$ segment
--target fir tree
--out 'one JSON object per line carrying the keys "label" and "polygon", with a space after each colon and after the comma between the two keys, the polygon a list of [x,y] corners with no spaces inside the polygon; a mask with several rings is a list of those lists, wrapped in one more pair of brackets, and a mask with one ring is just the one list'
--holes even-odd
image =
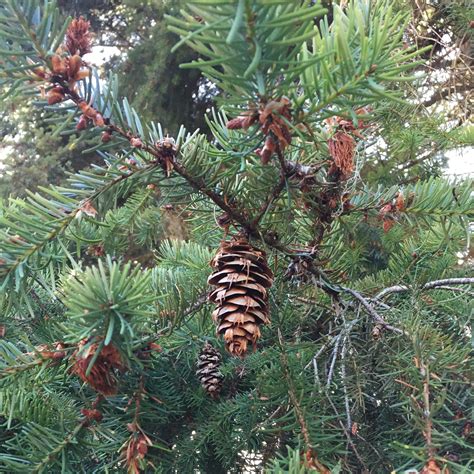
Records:
{"label": "fir tree", "polygon": [[[326,7],[317,2],[270,0],[195,0],[186,2],[180,17],[168,16],[169,28],[199,55],[183,68],[197,68],[221,90],[219,108],[207,118],[212,137],[181,129],[173,138],[163,133],[165,125],[145,119],[121,96],[114,75],[103,81],[81,56],[91,45],[84,19],[61,22],[54,0],[4,0],[0,1],[1,85],[11,100],[27,95],[55,115],[63,133],[77,133],[79,142],[91,139],[103,163],[69,176],[68,185],[46,187],[3,203],[0,213],[0,431],[2,472],[88,473],[111,472],[215,473],[228,472],[399,472],[409,468],[429,473],[472,471],[470,340],[469,306],[474,279],[468,275],[469,220],[474,216],[471,183],[426,176],[414,182],[406,171],[380,176],[385,160],[402,166],[417,158],[404,153],[405,137],[397,128],[400,109],[414,110],[400,85],[415,80],[425,51],[407,43],[406,26],[410,18],[383,0],[355,0]],[[159,241],[170,213],[181,216],[184,239]],[[429,154],[431,143],[421,140],[419,147]],[[419,123],[436,130],[436,123],[420,119]],[[373,154],[383,140],[384,155]]]}

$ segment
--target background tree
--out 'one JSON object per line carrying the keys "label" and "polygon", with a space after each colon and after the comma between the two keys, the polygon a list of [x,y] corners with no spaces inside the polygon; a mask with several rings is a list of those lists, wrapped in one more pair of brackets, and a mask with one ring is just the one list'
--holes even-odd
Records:
{"label": "background tree", "polygon": [[[469,221],[473,214],[471,183],[425,176],[412,166],[400,171],[421,150],[431,153],[432,141],[420,140],[410,156],[406,154],[406,129],[397,134],[397,120],[423,108],[401,100],[406,93],[397,85],[408,82],[425,51],[411,44],[406,30],[410,19],[387,2],[359,0],[327,8],[301,1],[191,0],[179,17],[167,16],[170,28],[200,55],[185,67],[196,67],[219,88],[219,111],[212,111],[207,120],[212,137],[182,129],[171,139],[156,120],[146,120],[119,93],[119,80],[112,75],[105,83],[81,56],[91,46],[82,20],[74,20],[65,31],[53,2],[3,0],[1,6],[2,86],[12,100],[30,94],[53,113],[61,131],[91,141],[104,162],[73,175],[67,183],[3,203],[0,221],[1,334],[0,345],[1,469],[7,472],[196,472],[385,472],[415,468],[425,473],[472,471],[470,408],[469,309],[472,279],[463,257],[469,243]],[[184,217],[186,240],[165,240],[159,243],[170,212]],[[419,116],[419,132],[435,135],[436,122]],[[391,163],[399,170],[380,177],[379,168]],[[148,257],[138,263],[136,250]],[[442,145],[452,137],[437,137]]]}
{"label": "background tree", "polygon": [[[117,72],[123,93],[147,120],[167,115],[166,129],[174,135],[182,124],[189,128],[199,128],[204,131],[209,131],[204,119],[205,111],[211,105],[213,96],[216,92],[214,87],[204,80],[198,70],[180,70],[179,64],[193,59],[196,55],[188,48],[184,47],[175,53],[171,53],[171,48],[177,41],[177,34],[167,31],[163,16],[165,12],[176,15],[180,7],[179,2],[154,2],[131,0],[124,2],[108,1],[94,2],[82,1],[68,2],[58,2],[62,15],[86,15],[91,24],[91,30],[96,38],[95,47],[113,47],[114,52],[102,66],[102,76],[106,76],[111,70]],[[54,130],[56,126],[47,112],[38,113],[31,101],[26,100],[15,104],[3,102],[2,149],[3,176],[0,180],[3,195],[24,195],[26,189],[32,189],[45,184],[59,184],[65,177],[67,171],[76,171],[91,163],[92,157],[87,151],[94,143],[77,143],[77,134],[65,134],[59,131],[45,143],[44,130]]]}

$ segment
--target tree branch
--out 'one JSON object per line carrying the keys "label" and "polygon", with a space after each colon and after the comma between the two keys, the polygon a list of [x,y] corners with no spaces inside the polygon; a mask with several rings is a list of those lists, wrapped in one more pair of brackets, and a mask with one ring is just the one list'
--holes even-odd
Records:
{"label": "tree branch", "polygon": [[[474,284],[474,278],[452,278],[432,281],[425,284],[419,290],[441,289],[446,290],[459,291],[463,291],[458,288],[451,288],[450,285],[470,285]],[[396,285],[391,287],[386,288],[378,293],[373,299],[378,300],[390,294],[403,292],[416,289],[412,286],[400,285]]]}
{"label": "tree branch", "polygon": [[359,293],[351,288],[341,287],[342,290],[352,295],[356,299],[360,302],[366,311],[372,318],[376,323],[380,325],[385,329],[390,330],[399,334],[408,335],[406,331],[400,329],[389,324],[379,315],[370,302]]}
{"label": "tree branch", "polygon": [[430,98],[426,100],[421,103],[424,107],[429,107],[440,101],[444,100],[453,94],[460,93],[472,90],[472,84],[468,82],[458,86],[450,85],[444,88],[437,90]]}

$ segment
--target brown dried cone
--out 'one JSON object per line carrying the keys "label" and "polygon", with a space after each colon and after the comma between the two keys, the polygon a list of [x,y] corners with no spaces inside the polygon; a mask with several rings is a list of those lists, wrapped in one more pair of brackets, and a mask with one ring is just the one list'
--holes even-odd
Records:
{"label": "brown dried cone", "polygon": [[259,325],[269,323],[268,295],[267,290],[273,284],[273,275],[267,263],[265,252],[252,247],[245,238],[241,238],[230,241],[223,241],[211,264],[215,271],[208,279],[208,283],[218,287],[209,294],[209,300],[216,304],[217,308],[212,315],[213,319],[217,325],[217,333],[223,335],[227,349],[231,354],[242,357],[246,354],[248,345],[255,346],[260,334]]}
{"label": "brown dried cone", "polygon": [[223,377],[219,369],[221,362],[221,356],[218,350],[213,347],[208,341],[206,343],[201,351],[198,359],[196,375],[207,393],[214,398],[216,398],[221,390]]}

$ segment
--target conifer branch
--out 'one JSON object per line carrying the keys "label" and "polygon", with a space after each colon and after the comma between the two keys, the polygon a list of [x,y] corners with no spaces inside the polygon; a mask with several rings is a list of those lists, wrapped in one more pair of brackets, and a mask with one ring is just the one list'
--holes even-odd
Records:
{"label": "conifer branch", "polygon": [[288,394],[291,402],[294,408],[297,419],[300,426],[304,441],[307,459],[308,463],[313,463],[317,470],[322,474],[330,474],[330,472],[319,460],[311,443],[309,432],[300,402],[298,400],[289,369],[289,364],[287,355],[285,350],[283,338],[280,329],[278,329],[278,337],[281,353],[281,359],[285,378],[288,385]]}
{"label": "conifer branch", "polygon": [[34,474],[39,474],[43,472],[46,466],[56,459],[57,456],[61,454],[70,444],[74,443],[77,436],[89,423],[89,419],[85,416],[75,427],[64,439],[64,440],[37,464],[34,467],[31,472]]}

